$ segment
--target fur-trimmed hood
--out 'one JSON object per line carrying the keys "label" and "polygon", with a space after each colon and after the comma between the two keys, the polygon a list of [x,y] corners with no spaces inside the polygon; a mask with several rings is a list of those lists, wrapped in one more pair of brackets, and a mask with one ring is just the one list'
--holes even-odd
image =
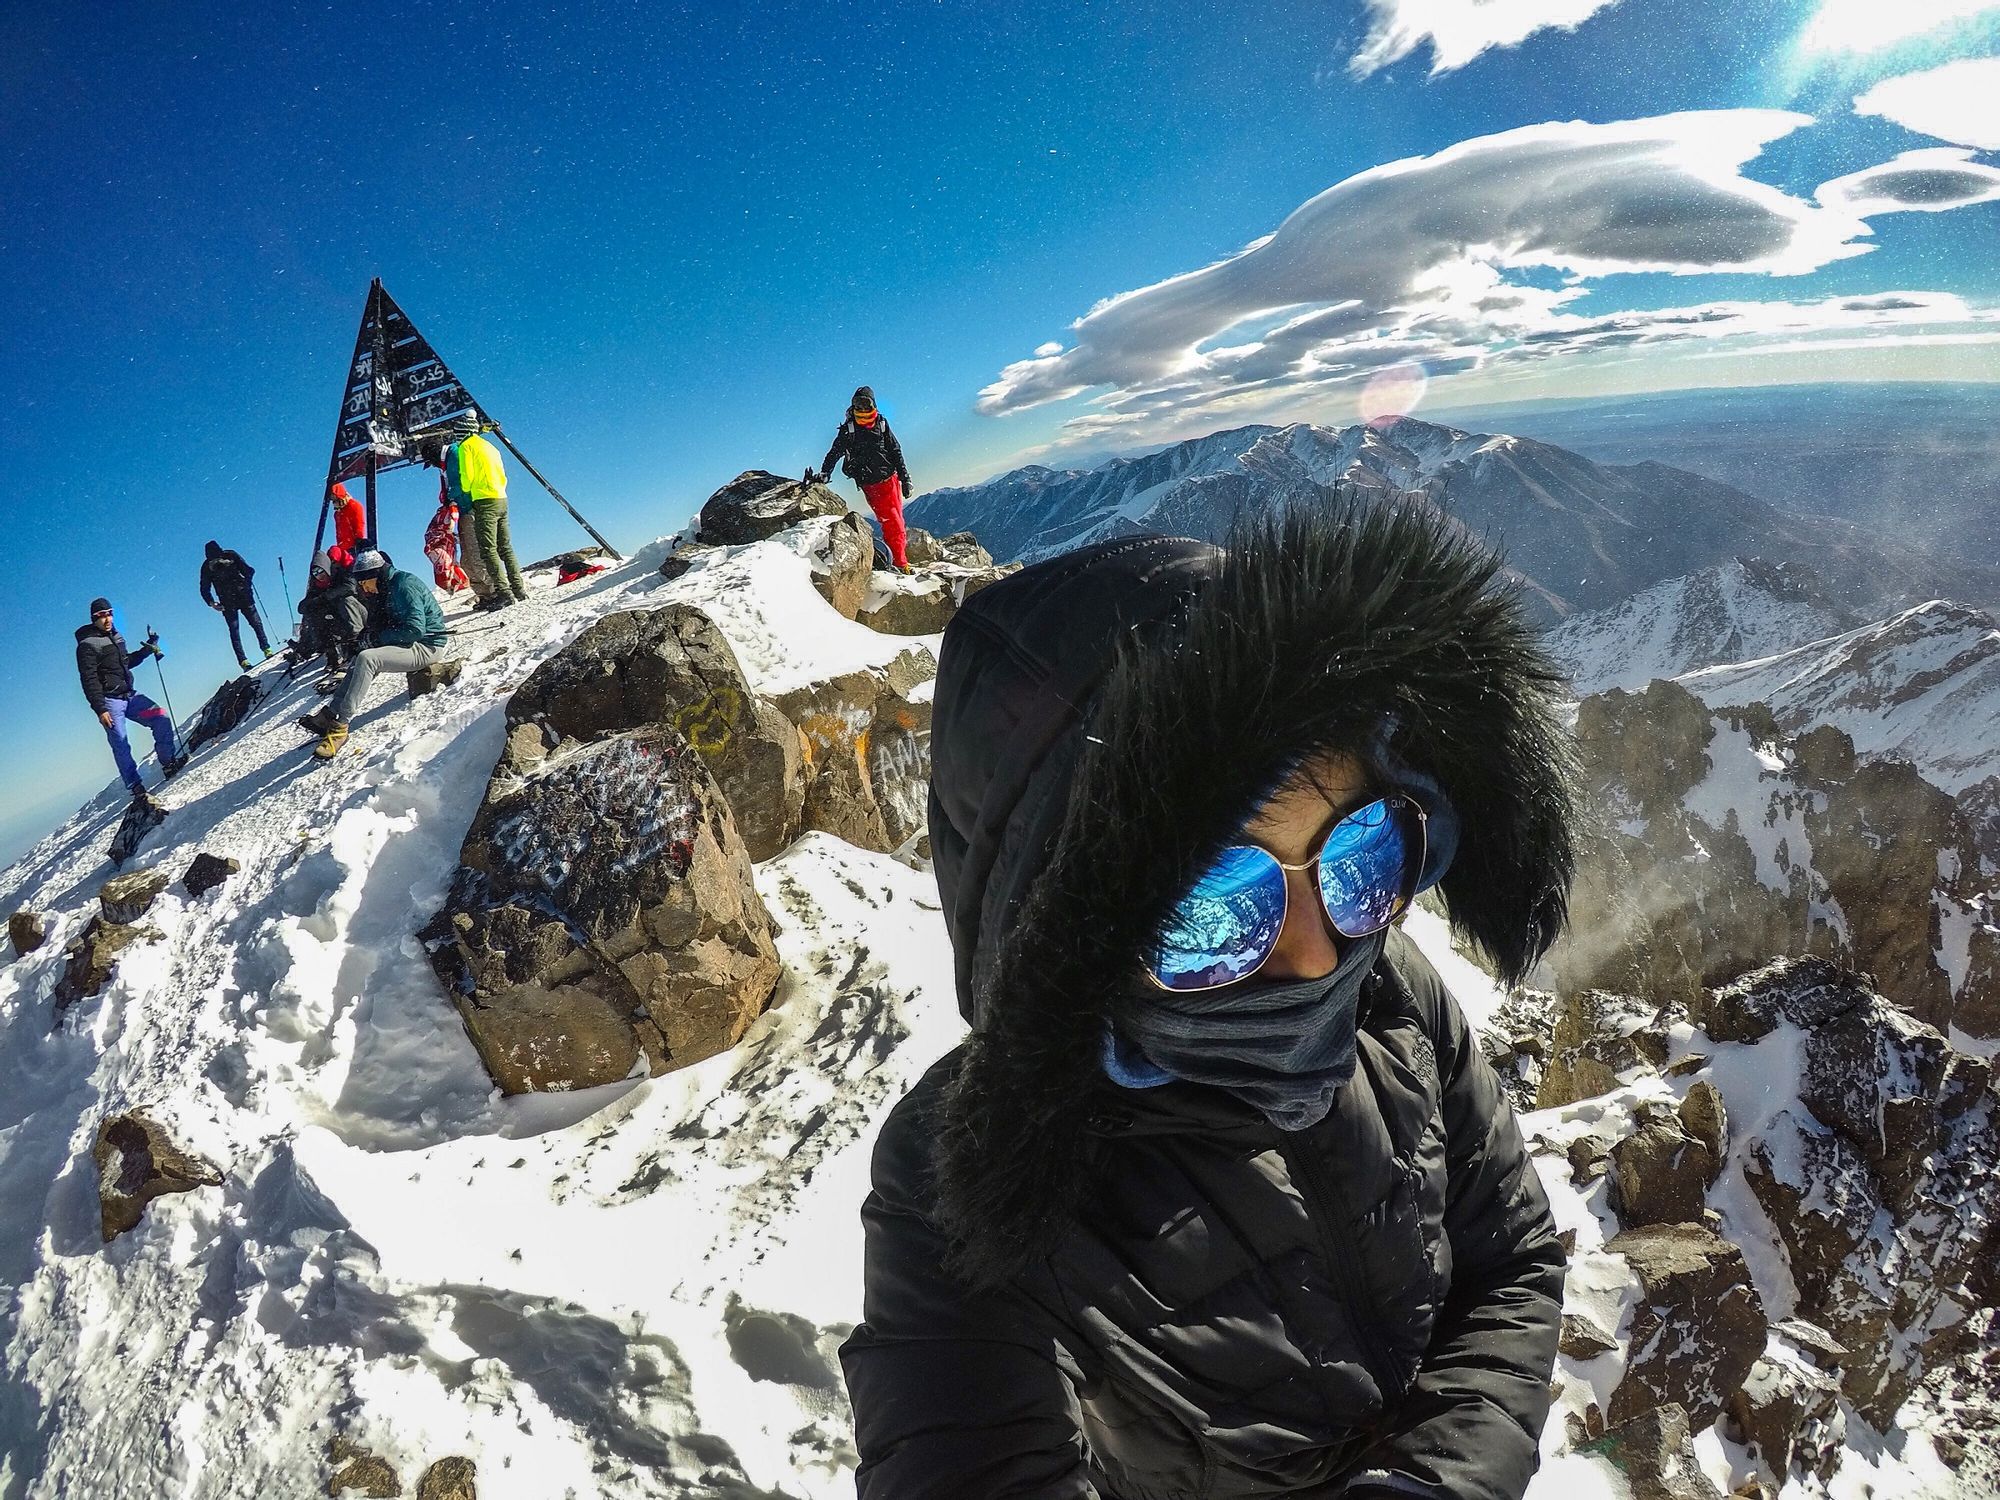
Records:
{"label": "fur-trimmed hood", "polygon": [[946,632],[936,685],[929,833],[970,1039],[935,1126],[937,1209],[962,1275],[985,1284],[1005,1280],[1055,1240],[1086,1184],[1088,1119],[1110,1085],[1101,1072],[1101,1036],[1123,1007],[1144,1002],[1132,978],[1172,904],[1268,794],[1304,763],[1331,752],[1366,760],[1385,720],[1394,719],[1393,758],[1440,784],[1459,816],[1458,848],[1440,889],[1453,922],[1512,981],[1528,971],[1562,928],[1571,871],[1572,759],[1559,708],[1561,680],[1512,594],[1497,583],[1500,558],[1434,509],[1414,503],[1361,502],[1292,510],[1241,527],[1226,550],[1183,539],[1128,537],[1035,565],[969,599]]}

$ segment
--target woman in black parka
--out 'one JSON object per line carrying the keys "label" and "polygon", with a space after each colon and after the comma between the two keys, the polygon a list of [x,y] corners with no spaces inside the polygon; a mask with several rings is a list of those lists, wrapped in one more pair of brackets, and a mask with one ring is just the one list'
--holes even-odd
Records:
{"label": "woman in black parka", "polygon": [[865,1320],[841,1351],[856,1422],[862,1500],[1173,1500],[1282,1495],[1519,1500],[1533,1472],[1556,1353],[1564,1263],[1545,1197],[1499,1085],[1437,974],[1388,919],[1435,881],[1454,922],[1510,981],[1525,975],[1562,926],[1571,860],[1570,754],[1559,711],[1559,683],[1488,550],[1426,506],[1373,503],[1294,511],[1243,530],[1228,549],[1161,537],[1122,538],[1035,565],[969,599],[946,633],[936,686],[929,833],[970,1038],[928,1072],[883,1126],[866,1207]]}

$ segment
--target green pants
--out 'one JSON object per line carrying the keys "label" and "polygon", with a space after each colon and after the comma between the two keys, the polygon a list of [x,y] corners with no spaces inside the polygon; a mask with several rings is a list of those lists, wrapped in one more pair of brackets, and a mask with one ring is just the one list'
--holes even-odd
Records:
{"label": "green pants", "polygon": [[515,598],[525,601],[529,595],[511,546],[507,518],[507,500],[501,499],[478,499],[471,503],[476,539],[487,583],[493,594],[504,595],[510,590]]}

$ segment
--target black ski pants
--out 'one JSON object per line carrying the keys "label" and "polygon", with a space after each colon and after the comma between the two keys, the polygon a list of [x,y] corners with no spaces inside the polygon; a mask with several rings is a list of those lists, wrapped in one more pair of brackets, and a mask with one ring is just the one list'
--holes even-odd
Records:
{"label": "black ski pants", "polygon": [[239,624],[239,614],[248,620],[262,651],[268,654],[270,647],[264,626],[253,601],[224,601],[219,604],[225,618],[232,647],[239,664],[247,660],[241,642]]}

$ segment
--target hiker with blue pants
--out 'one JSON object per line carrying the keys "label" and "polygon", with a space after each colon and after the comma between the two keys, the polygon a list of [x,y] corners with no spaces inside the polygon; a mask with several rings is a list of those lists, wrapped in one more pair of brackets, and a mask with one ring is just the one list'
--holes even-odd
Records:
{"label": "hiker with blue pants", "polygon": [[110,600],[100,597],[91,602],[91,622],[75,631],[79,680],[87,700],[103,726],[123,782],[135,798],[144,795],[144,783],[126,738],[125,723],[132,718],[150,729],[164,774],[171,778],[186,762],[178,753],[171,717],[163,708],[135,690],[131,669],[149,656],[160,656],[157,633],[150,632],[140,647],[129,651],[123,637],[116,631]]}

